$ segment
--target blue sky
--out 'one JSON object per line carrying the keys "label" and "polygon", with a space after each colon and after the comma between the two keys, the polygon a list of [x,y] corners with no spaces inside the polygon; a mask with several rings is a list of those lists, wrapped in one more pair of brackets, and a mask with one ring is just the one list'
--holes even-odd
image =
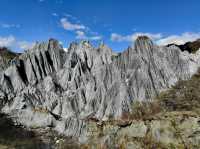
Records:
{"label": "blue sky", "polygon": [[70,42],[77,40],[87,39],[92,41],[95,44],[103,41],[116,51],[120,51],[128,47],[128,45],[132,45],[136,37],[141,34],[147,35],[153,39],[158,44],[162,45],[174,42],[180,44],[200,38],[200,8],[199,10],[200,0],[0,0],[0,46],[7,46],[16,51],[21,51],[31,46],[36,41],[48,40],[50,38],[55,38],[62,42],[63,46],[67,47]]}

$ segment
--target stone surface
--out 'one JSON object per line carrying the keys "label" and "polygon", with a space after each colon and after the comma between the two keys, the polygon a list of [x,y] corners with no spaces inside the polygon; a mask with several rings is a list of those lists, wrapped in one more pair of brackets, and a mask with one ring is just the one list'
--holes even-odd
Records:
{"label": "stone surface", "polygon": [[142,138],[145,137],[145,136],[147,132],[147,127],[142,120],[141,122],[139,121],[135,121],[135,124],[134,122],[129,126],[125,128],[119,130],[118,133],[119,136],[123,136],[134,137]]}
{"label": "stone surface", "polygon": [[[200,142],[199,131],[200,127],[198,121],[199,123],[200,118],[198,115],[187,112],[172,112],[170,113],[166,113],[163,115],[158,116],[152,120],[136,121],[132,121],[131,124],[123,127],[119,127],[116,122],[115,124],[106,123],[101,126],[101,129],[98,129],[99,126],[94,122],[90,122],[87,127],[89,127],[88,132],[92,132],[89,137],[89,141],[88,146],[96,146],[101,145],[99,146],[107,145],[107,148],[135,148],[139,149],[148,148],[163,148],[161,149],[170,148],[188,148],[195,149],[200,147]],[[115,130],[114,132],[113,134],[113,130]]]}
{"label": "stone surface", "polygon": [[[161,47],[157,46],[147,37],[139,37],[135,42],[135,47],[131,47],[119,54],[114,53],[110,48],[103,44],[97,47],[93,47],[89,42],[85,41],[78,43],[72,43],[66,53],[58,41],[51,39],[47,42],[41,43],[37,43],[33,48],[28,50],[19,56],[12,65],[5,70],[1,71],[0,82],[0,97],[1,111],[10,115],[15,121],[29,127],[51,127],[60,133],[69,136],[77,136],[83,138],[86,133],[86,120],[91,119],[95,119],[99,121],[105,121],[111,119],[119,119],[123,118],[123,114],[131,111],[130,105],[133,100],[147,101],[150,100],[161,91],[173,86],[179,79],[189,79],[197,70],[200,65],[200,50],[195,54],[191,54],[187,52],[182,52],[177,46]],[[142,127],[141,135],[146,129]]]}

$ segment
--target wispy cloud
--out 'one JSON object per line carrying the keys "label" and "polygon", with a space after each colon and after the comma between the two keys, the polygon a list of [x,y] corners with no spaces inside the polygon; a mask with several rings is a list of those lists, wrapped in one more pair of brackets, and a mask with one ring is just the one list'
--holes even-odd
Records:
{"label": "wispy cloud", "polygon": [[78,39],[82,39],[86,38],[86,36],[84,32],[82,31],[78,31],[80,30],[76,31],[76,38]]}
{"label": "wispy cloud", "polygon": [[59,15],[56,13],[52,13],[52,16],[58,17]]}
{"label": "wispy cloud", "polygon": [[67,18],[69,18],[79,23],[80,23],[80,19],[79,21],[78,18],[68,13],[64,13],[63,16]]}
{"label": "wispy cloud", "polygon": [[61,18],[60,21],[61,24],[64,29],[67,30],[73,31],[74,30],[83,30],[87,28],[84,26],[85,25],[73,23],[71,22],[66,18]]}
{"label": "wispy cloud", "polygon": [[20,49],[26,50],[32,48],[35,44],[35,43],[24,41],[17,41],[17,45],[18,45]]}
{"label": "wispy cloud", "polygon": [[194,41],[200,38],[200,31],[199,33],[187,32],[185,33],[184,33],[180,35],[171,35],[163,38],[157,41],[158,44],[161,45],[165,45],[172,44],[172,43],[180,45],[190,41]]}
{"label": "wispy cloud", "polygon": [[102,36],[92,36],[88,38],[90,39],[88,40],[93,40],[97,41],[98,40],[102,40]]}
{"label": "wispy cloud", "polygon": [[161,39],[162,38],[162,34],[158,33],[159,34],[147,33],[137,32],[139,33],[134,33],[130,35],[126,35],[124,36],[116,33],[112,33],[111,36],[111,41],[121,42],[125,41],[130,42],[134,42],[137,38],[139,36],[143,35],[147,36],[152,39],[155,40]]}
{"label": "wispy cloud", "polygon": [[22,27],[18,24],[13,24],[1,23],[0,26],[2,28],[8,28],[6,29],[13,28],[18,28]]}
{"label": "wispy cloud", "polygon": [[69,14],[65,14],[63,18],[60,19],[60,23],[63,29],[65,29],[65,30],[74,32],[76,36],[75,37],[76,39],[85,40],[100,40],[102,39],[102,35],[101,37],[97,32],[93,32],[90,28],[80,23],[81,22],[76,20],[79,20],[75,17]]}
{"label": "wispy cloud", "polygon": [[0,46],[3,47],[9,47],[15,43],[16,42],[16,38],[15,40],[14,36],[11,36],[11,35],[7,37],[0,37]]}
{"label": "wispy cloud", "polygon": [[86,36],[85,32],[83,31],[78,31],[80,30],[76,31],[76,39],[89,40],[96,40],[94,41],[98,40],[101,40],[103,38],[100,36]]}
{"label": "wispy cloud", "polygon": [[157,33],[155,34],[151,33],[147,33],[137,32],[139,33],[134,33],[130,35],[126,35],[124,36],[116,33],[112,33],[110,39],[114,42],[134,42],[137,38],[139,36],[144,35],[149,37],[150,38],[159,45],[166,45],[174,43],[175,44],[179,44],[177,45],[183,44],[190,41],[194,41],[200,38],[200,31],[199,33],[187,32],[183,33],[179,35],[173,35],[165,36],[161,33]]}
{"label": "wispy cloud", "polygon": [[2,37],[0,35],[0,47],[8,47],[14,50],[21,50],[19,51],[23,50],[26,50],[34,46],[34,43],[21,40],[18,40],[12,35],[4,37]]}

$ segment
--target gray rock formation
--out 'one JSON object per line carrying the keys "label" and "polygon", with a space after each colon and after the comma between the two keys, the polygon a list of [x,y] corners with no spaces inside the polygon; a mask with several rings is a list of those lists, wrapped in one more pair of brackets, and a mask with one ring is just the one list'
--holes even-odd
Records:
{"label": "gray rock formation", "polygon": [[87,123],[86,120],[91,118],[100,120],[119,119],[126,113],[131,111],[130,105],[132,101],[136,100],[145,101],[151,100],[155,96],[161,91],[168,88],[181,79],[189,79],[197,70],[200,65],[200,50],[195,54],[190,54],[187,52],[182,52],[177,46],[163,47],[156,46],[148,37],[139,37],[135,42],[135,47],[129,48],[122,53],[116,54],[109,48],[103,44],[96,48],[86,41],[71,44],[66,53],[56,40],[51,39],[45,43],[38,43],[31,49],[20,55],[18,60],[5,70],[1,72],[0,81],[0,95],[1,111],[10,115],[16,122],[29,127],[51,127],[63,134],[70,136],[84,136]]}
{"label": "gray rock formation", "polygon": [[15,53],[9,50],[8,48],[4,47],[0,47],[0,72],[1,72],[7,68],[10,64],[12,59],[13,59],[19,55],[19,53]]}
{"label": "gray rock formation", "polygon": [[167,47],[159,47],[153,44],[151,40],[145,37],[140,37],[136,40],[134,48],[130,48],[126,51],[118,56],[115,63],[120,69],[121,74],[126,81],[129,91],[131,98],[140,100],[151,99],[152,95],[155,95],[161,90],[168,88],[176,82],[181,79],[183,80],[188,79],[197,71],[199,64],[199,51],[194,55],[187,52],[181,52],[180,49],[175,46]]}

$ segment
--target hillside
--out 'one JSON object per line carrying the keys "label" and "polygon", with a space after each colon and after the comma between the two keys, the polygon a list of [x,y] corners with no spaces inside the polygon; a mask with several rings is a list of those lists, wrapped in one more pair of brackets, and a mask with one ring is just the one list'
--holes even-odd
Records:
{"label": "hillside", "polygon": [[183,51],[188,51],[190,53],[194,53],[200,49],[200,39],[197,40],[192,42],[188,42],[182,45],[170,44],[166,46],[170,46],[174,45],[178,47]]}
{"label": "hillside", "polygon": [[[96,48],[89,41],[74,42],[70,44],[69,48],[65,51],[56,39],[51,39],[46,42],[37,43],[34,47],[19,55],[4,49],[1,55],[7,62],[1,65],[5,67],[0,72],[0,107],[1,113],[8,115],[13,122],[26,130],[32,130],[38,134],[48,134],[47,139],[54,139],[51,143],[54,148],[60,145],[65,147],[69,145],[86,148],[92,146],[95,148],[100,145],[106,148],[127,148],[129,144],[137,146],[140,148],[158,148],[181,147],[186,148],[188,143],[194,148],[200,144],[198,139],[199,119],[199,115],[198,111],[199,105],[198,87],[199,77],[198,71],[200,64],[200,52],[193,53],[183,52],[176,45],[164,46],[158,46],[149,38],[145,36],[141,36],[136,39],[134,47],[130,47],[121,53],[116,54],[106,44],[101,44]],[[190,125],[189,121],[192,121],[192,126]],[[180,130],[177,126],[181,126]]]}
{"label": "hillside", "polygon": [[200,113],[199,109],[200,103],[200,74],[196,73],[190,80],[184,81],[180,81],[170,89],[159,94],[153,101],[149,103],[145,102],[134,102],[132,105],[133,112],[129,115],[126,115],[125,119],[118,121],[111,121],[99,123],[95,123],[94,121],[90,121],[88,127],[88,135],[91,140],[86,146],[90,147],[109,148],[116,148],[125,149],[125,148],[136,149],[196,149],[200,148],[200,136],[199,132],[200,128]]}
{"label": "hillside", "polygon": [[187,51],[191,53],[195,53],[200,47],[200,39],[197,40],[193,42],[188,42],[183,45],[179,45],[179,48],[183,51]]}
{"label": "hillside", "polygon": [[1,71],[7,68],[10,64],[12,59],[13,59],[19,55],[19,54],[13,52],[9,49],[5,47],[0,47],[0,71]]}

